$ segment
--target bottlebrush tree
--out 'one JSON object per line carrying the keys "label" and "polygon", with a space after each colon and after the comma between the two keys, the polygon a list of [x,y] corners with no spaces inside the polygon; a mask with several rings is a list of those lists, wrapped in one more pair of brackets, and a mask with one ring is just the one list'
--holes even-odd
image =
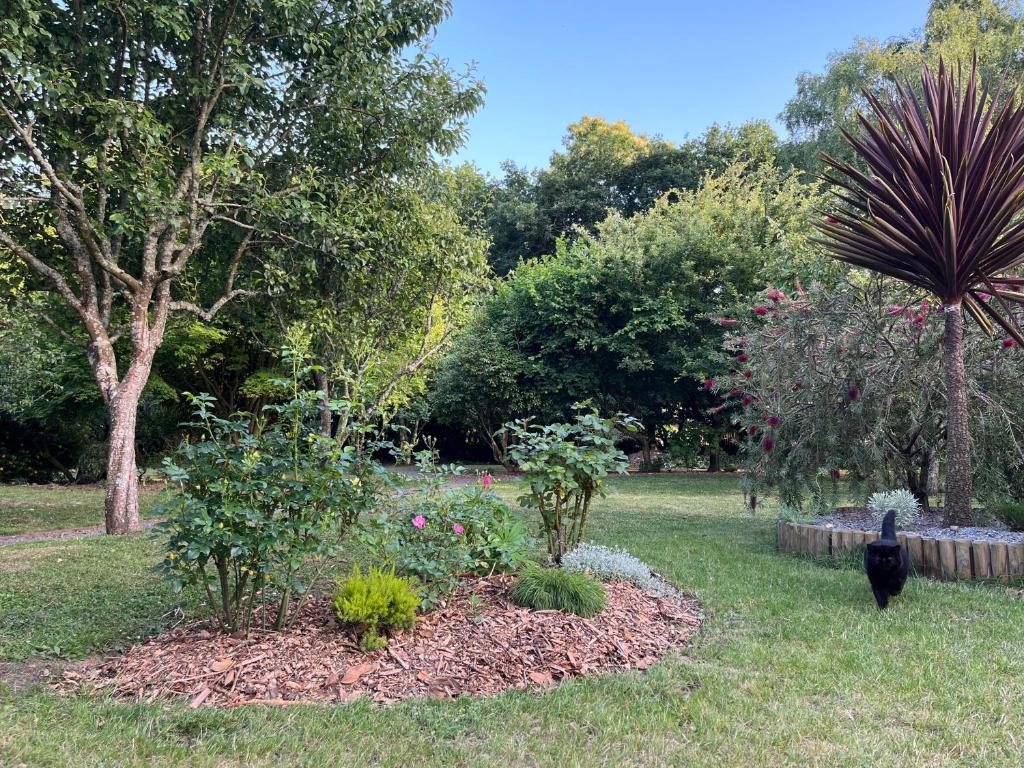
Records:
{"label": "bottlebrush tree", "polygon": [[[732,333],[725,342],[728,372],[711,383],[724,400],[721,410],[744,436],[745,483],[754,495],[774,490],[784,502],[799,508],[809,495],[817,511],[836,504],[840,472],[854,481],[854,494],[865,497],[876,489],[906,487],[927,507],[930,474],[945,443],[945,384],[939,355],[944,331],[943,315],[921,291],[915,291],[897,281],[876,277],[825,288],[799,289],[791,294],[772,288],[763,301],[730,321]],[[1006,495],[1007,479],[1024,467],[1024,397],[1014,382],[1024,375],[1024,364],[1011,337],[989,340],[980,329],[969,330],[970,350],[967,384],[979,458],[976,486],[984,500]]]}
{"label": "bottlebrush tree", "polygon": [[944,318],[943,359],[946,387],[946,523],[965,525],[972,523],[972,452],[964,339],[964,311],[971,315],[988,334],[998,329],[1020,344],[1024,338],[1013,316],[1012,306],[1024,302],[1023,279],[1006,275],[1024,260],[1024,143],[1024,108],[1013,90],[1006,94],[979,86],[975,64],[966,80],[940,62],[937,75],[925,67],[922,76],[922,97],[916,96],[908,84],[895,83],[893,95],[884,101],[865,91],[873,118],[859,115],[860,133],[843,132],[865,170],[823,154],[823,160],[830,169],[824,176],[835,187],[838,209],[817,224],[826,237],[819,241],[838,259],[903,281],[939,299]]}

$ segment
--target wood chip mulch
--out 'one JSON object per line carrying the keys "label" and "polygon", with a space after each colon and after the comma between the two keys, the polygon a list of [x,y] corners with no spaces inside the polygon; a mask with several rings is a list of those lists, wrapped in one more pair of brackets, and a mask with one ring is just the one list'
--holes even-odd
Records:
{"label": "wood chip mulch", "polygon": [[65,692],[102,691],[126,700],[187,699],[191,706],[235,706],[254,703],[344,702],[364,697],[381,704],[421,697],[453,698],[463,694],[490,695],[512,688],[544,687],[572,677],[649,667],[672,649],[683,645],[701,627],[700,605],[686,596],[657,597],[629,584],[607,584],[608,608],[591,620],[550,610],[534,612],[515,606],[510,599],[512,576],[495,576],[475,580],[461,589],[446,607],[421,617],[413,631],[396,634],[384,650],[366,654],[359,649],[353,633],[338,625],[327,599],[310,600],[293,628],[283,632],[252,631],[246,639],[208,631],[202,624],[180,627],[129,649],[124,655],[99,660],[66,672],[56,686]]}

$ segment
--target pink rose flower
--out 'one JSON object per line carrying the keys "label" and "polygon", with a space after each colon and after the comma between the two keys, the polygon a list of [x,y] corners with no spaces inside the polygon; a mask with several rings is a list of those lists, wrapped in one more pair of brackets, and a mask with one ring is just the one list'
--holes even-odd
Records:
{"label": "pink rose flower", "polygon": [[412,519],[412,523],[417,529],[421,529],[425,526],[426,522],[426,518],[422,515],[418,515]]}
{"label": "pink rose flower", "polygon": [[460,535],[464,533],[465,531],[464,527],[456,522],[452,527],[455,533]]}

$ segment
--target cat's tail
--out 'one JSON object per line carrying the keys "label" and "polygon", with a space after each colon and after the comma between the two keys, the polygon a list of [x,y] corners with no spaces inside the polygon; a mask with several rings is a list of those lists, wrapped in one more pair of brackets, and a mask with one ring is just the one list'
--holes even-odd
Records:
{"label": "cat's tail", "polygon": [[883,519],[881,531],[881,537],[885,539],[896,539],[896,529],[895,524],[896,514],[895,510],[889,510]]}

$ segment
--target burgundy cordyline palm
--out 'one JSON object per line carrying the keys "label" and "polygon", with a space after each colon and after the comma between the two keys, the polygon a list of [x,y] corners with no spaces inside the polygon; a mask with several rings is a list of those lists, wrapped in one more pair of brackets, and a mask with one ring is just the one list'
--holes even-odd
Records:
{"label": "burgundy cordyline palm", "polygon": [[942,301],[945,312],[944,362],[947,391],[946,525],[973,522],[971,452],[964,353],[964,310],[990,335],[997,327],[1023,345],[1024,339],[1014,317],[1015,305],[1024,304],[1023,279],[1006,274],[1024,261],[1024,110],[1013,92],[1003,93],[978,86],[976,63],[966,81],[940,62],[937,76],[925,66],[922,77],[923,98],[918,98],[907,85],[896,83],[894,96],[883,101],[865,92],[874,119],[859,115],[860,132],[843,134],[869,170],[865,173],[844,162],[822,155],[830,170],[824,177],[836,187],[841,209],[817,224],[828,237],[819,241],[840,260],[902,280],[932,293]]}

